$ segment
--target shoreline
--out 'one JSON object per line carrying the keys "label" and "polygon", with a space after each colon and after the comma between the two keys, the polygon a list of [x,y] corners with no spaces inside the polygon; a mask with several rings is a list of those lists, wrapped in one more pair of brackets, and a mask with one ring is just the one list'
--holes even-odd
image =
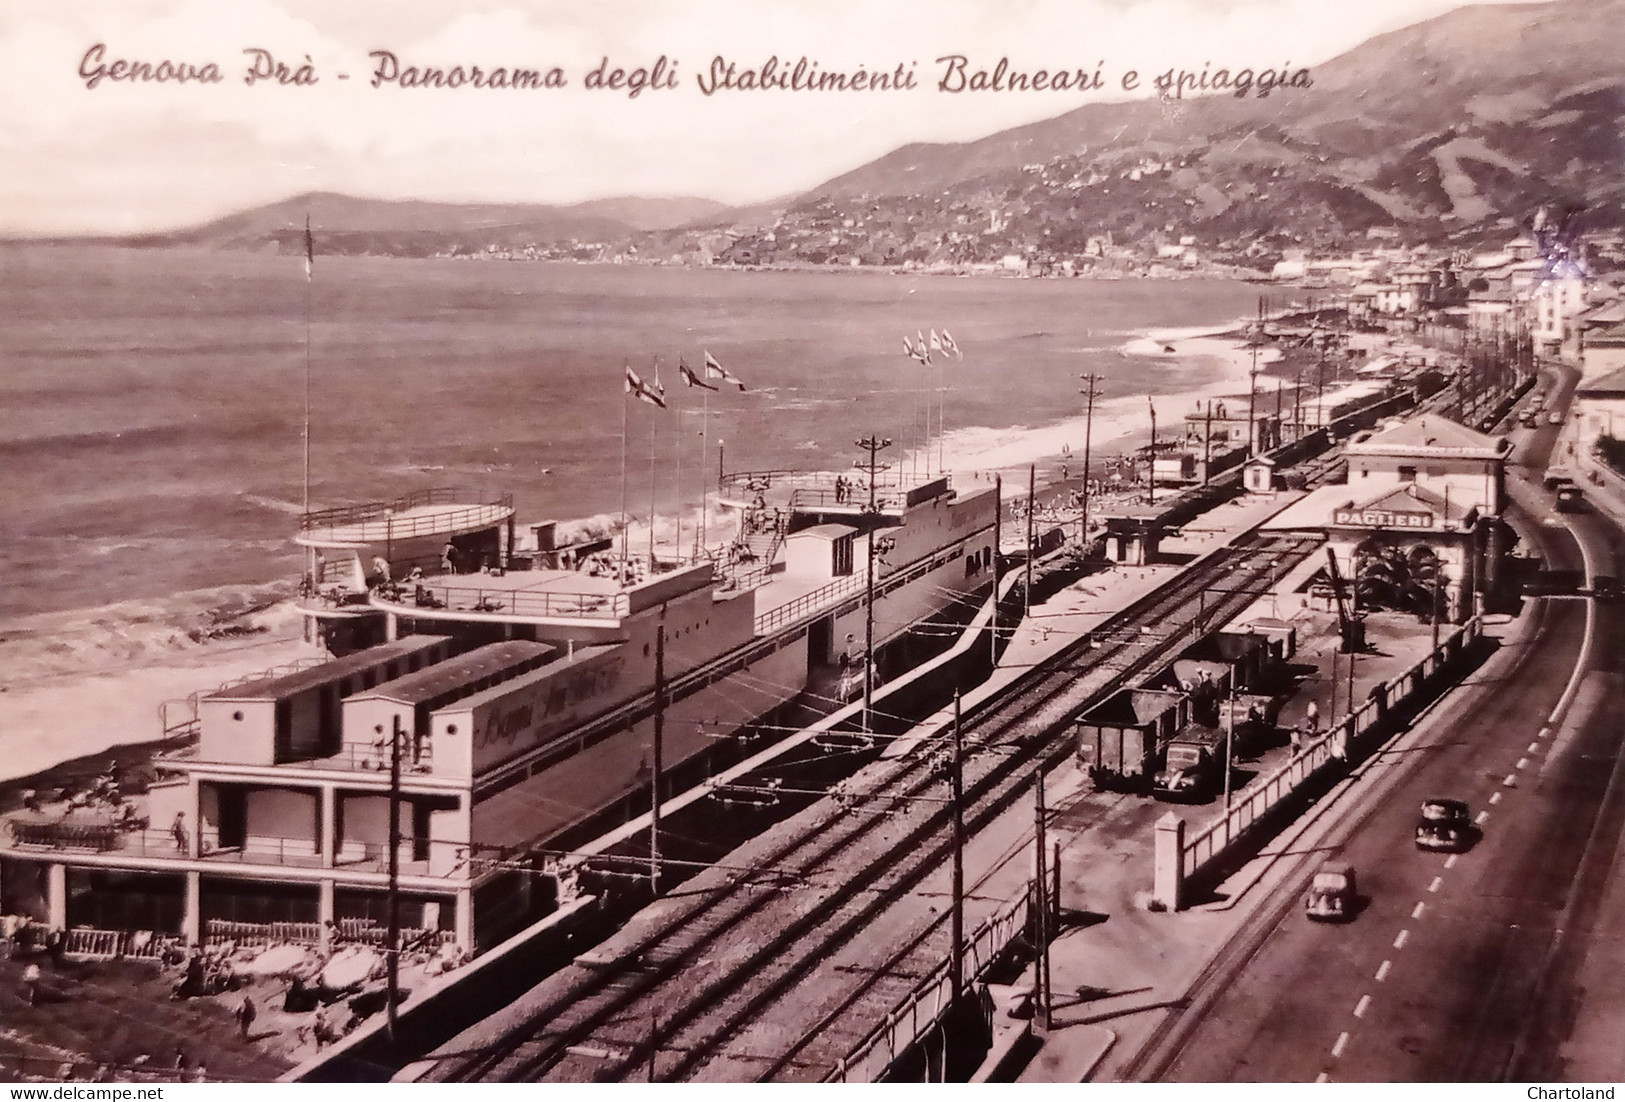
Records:
{"label": "shoreline", "polygon": [[[262,583],[230,584],[96,606],[30,614],[0,623],[0,657],[11,673],[0,693],[0,734],[9,753],[0,768],[0,785],[9,785],[73,760],[162,738],[158,711],[165,701],[181,700],[227,681],[320,652],[300,638],[300,617],[291,599],[291,579]],[[1081,458],[1085,417],[1081,407],[1077,416],[1037,426],[951,428],[938,446],[962,489],[991,482],[995,472],[1008,473],[1005,499],[1025,497],[1024,466],[1039,466],[1038,500],[1048,504],[1076,485],[1083,472],[1069,468]],[[1246,319],[1190,327],[1150,329],[1130,335],[1117,352],[1127,360],[1172,366],[1196,383],[1156,395],[1160,424],[1180,425],[1187,403],[1245,392],[1252,354],[1239,332]],[[1112,396],[1096,402],[1091,454],[1099,461],[1141,445],[1149,436],[1150,414],[1144,393]],[[657,517],[656,544],[671,551],[676,541],[678,517]],[[682,516],[682,544],[688,546],[699,513],[697,506]],[[648,541],[648,525],[633,521],[627,539],[636,548]],[[899,466],[916,456],[917,448],[900,452]],[[592,518],[573,518],[570,524],[590,523]]]}

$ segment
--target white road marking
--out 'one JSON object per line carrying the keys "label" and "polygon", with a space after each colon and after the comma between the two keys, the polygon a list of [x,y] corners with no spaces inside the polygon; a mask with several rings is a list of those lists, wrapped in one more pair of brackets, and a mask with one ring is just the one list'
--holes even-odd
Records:
{"label": "white road marking", "polygon": [[1401,930],[1394,941],[1393,946],[1396,949],[1403,948],[1408,938],[1408,930]]}
{"label": "white road marking", "polygon": [[1550,732],[1550,727],[1546,726],[1541,728],[1535,737],[1538,739],[1546,737]]}
{"label": "white road marking", "polygon": [[1451,868],[1456,864],[1459,854],[1450,854],[1444,863],[1444,868],[1449,869]]}
{"label": "white road marking", "polygon": [[1369,1007],[1371,1000],[1369,994],[1361,996],[1354,1009],[1353,1013],[1355,1017],[1363,1019]]}
{"label": "white road marking", "polygon": [[1422,915],[1426,905],[1420,901],[1415,906],[1411,914],[1412,920],[1419,919]]}
{"label": "white road marking", "polygon": [[1515,774],[1509,774],[1503,779],[1502,785],[1505,787],[1511,787],[1515,785],[1516,779]]}
{"label": "white road marking", "polygon": [[[1429,893],[1436,893],[1442,885],[1442,878],[1436,876],[1431,882],[1428,888]],[[1421,904],[1419,902],[1418,907],[1420,908]]]}
{"label": "white road marking", "polygon": [[1489,815],[1488,811],[1480,811],[1475,818],[1475,823],[1481,825],[1488,819]]}
{"label": "white road marking", "polygon": [[1528,764],[1528,757],[1521,757],[1517,762],[1515,766],[1516,769],[1524,769]]}
{"label": "white road marking", "polygon": [[1340,1033],[1331,1050],[1332,1057],[1340,1057],[1349,1039],[1349,1033],[1345,1031]]}
{"label": "white road marking", "polygon": [[1391,961],[1385,959],[1380,965],[1375,975],[1376,982],[1382,982],[1385,978],[1391,968]]}
{"label": "white road marking", "polygon": [[1538,752],[1538,742],[1531,742],[1528,747],[1526,752],[1532,754]]}
{"label": "white road marking", "polygon": [[[1502,794],[1499,792],[1495,792],[1491,794],[1489,801],[1492,805],[1498,803],[1499,803]],[[1480,814],[1484,814],[1482,811]]]}
{"label": "white road marking", "polygon": [[1327,1073],[1321,1072],[1315,1079],[1315,1083],[1324,1083],[1329,1081]]}

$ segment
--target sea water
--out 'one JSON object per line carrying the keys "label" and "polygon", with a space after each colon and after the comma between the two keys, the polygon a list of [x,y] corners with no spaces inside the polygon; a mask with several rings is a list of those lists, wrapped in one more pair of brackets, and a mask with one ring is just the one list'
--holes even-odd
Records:
{"label": "sea water", "polygon": [[[851,469],[860,436],[893,439],[882,460],[922,473],[928,404],[933,457],[969,474],[1082,447],[1080,373],[1103,374],[1094,443],[1098,455],[1113,448],[1112,411],[1144,410],[1144,395],[1182,395],[1211,385],[1224,368],[1205,355],[1131,355],[1146,332],[1223,325],[1253,312],[1257,290],[1240,282],[1026,279],[851,271],[696,270],[667,267],[319,256],[308,284],[300,257],[267,252],[29,245],[0,248],[0,615],[92,606],[220,584],[294,577],[298,561],[290,539],[304,501],[302,429],[309,377],[311,504],[383,499],[434,485],[513,495],[520,521],[600,514],[649,514],[671,518],[690,514],[723,461],[728,469]],[[679,358],[700,374],[707,350],[748,386],[702,394],[679,381]],[[903,354],[903,337],[948,329],[964,354],[923,367]],[[653,380],[658,356],[668,410],[626,400],[624,365]],[[1158,412],[1171,425],[1185,405],[1168,397]]]}

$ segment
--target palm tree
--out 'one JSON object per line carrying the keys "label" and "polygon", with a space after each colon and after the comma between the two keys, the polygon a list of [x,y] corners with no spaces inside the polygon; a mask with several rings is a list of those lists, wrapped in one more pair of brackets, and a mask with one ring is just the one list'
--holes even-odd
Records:
{"label": "palm tree", "polygon": [[1386,608],[1413,613],[1424,620],[1432,618],[1442,605],[1443,566],[1435,551],[1422,543],[1406,548],[1369,537],[1355,548],[1356,579],[1355,591],[1360,603],[1371,608]]}

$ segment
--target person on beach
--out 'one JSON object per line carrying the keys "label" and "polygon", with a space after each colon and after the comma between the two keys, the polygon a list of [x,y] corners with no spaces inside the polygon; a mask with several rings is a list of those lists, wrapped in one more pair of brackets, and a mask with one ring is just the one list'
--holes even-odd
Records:
{"label": "person on beach", "polygon": [[171,827],[171,833],[178,853],[185,854],[189,853],[189,833],[186,823],[185,811],[177,812]]}
{"label": "person on beach", "polygon": [[235,1014],[239,1027],[241,1038],[245,1041],[249,1039],[250,1031],[257,1016],[257,1009],[251,997],[246,995]]}
{"label": "person on beach", "polygon": [[25,967],[22,977],[25,1000],[31,1008],[37,1006],[37,996],[41,973],[37,963],[31,963]]}
{"label": "person on beach", "polygon": [[456,574],[457,555],[455,546],[449,540],[443,550],[441,564],[443,572],[447,574]]}
{"label": "person on beach", "polygon": [[1310,732],[1318,731],[1319,725],[1319,713],[1316,701],[1310,701],[1306,710],[1306,723]]}

